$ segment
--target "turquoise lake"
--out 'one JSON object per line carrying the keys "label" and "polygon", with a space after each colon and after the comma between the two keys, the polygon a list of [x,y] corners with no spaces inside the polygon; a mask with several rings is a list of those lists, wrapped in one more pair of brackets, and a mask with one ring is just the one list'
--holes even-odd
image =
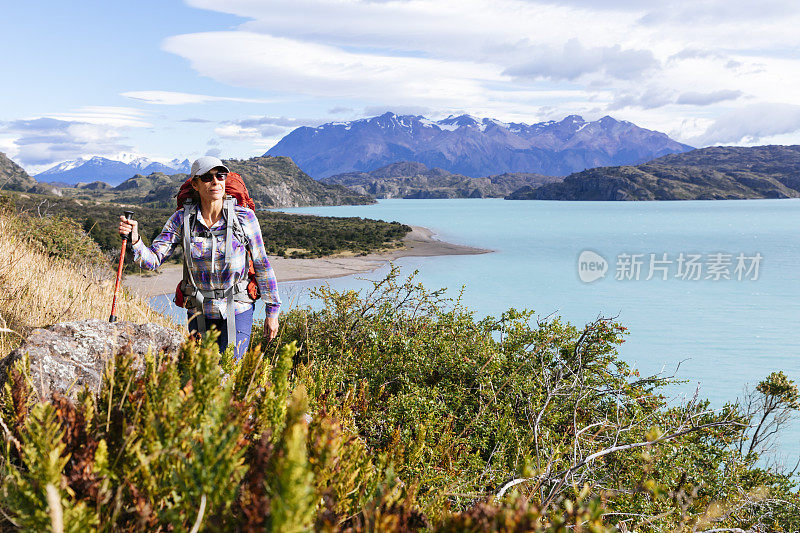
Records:
{"label": "turquoise lake", "polygon": [[[539,316],[558,315],[578,326],[600,317],[614,317],[631,331],[620,350],[622,358],[644,373],[666,372],[689,382],[675,387],[676,394],[692,395],[696,389],[716,406],[737,399],[746,384],[754,385],[773,370],[783,370],[791,379],[800,380],[799,304],[800,278],[800,200],[642,202],[577,202],[509,201],[498,199],[458,200],[382,200],[377,205],[285,209],[281,211],[331,216],[354,216],[401,222],[431,228],[439,240],[495,250],[489,254],[398,259],[396,263],[404,276],[419,269],[418,280],[430,289],[447,287],[454,297],[464,285],[463,303],[479,316],[498,315],[510,307],[535,310]],[[308,304],[307,288],[326,282],[335,289],[366,288],[370,283],[360,278],[379,279],[388,271],[388,266],[371,273],[342,278],[280,284],[284,303]],[[800,453],[800,424],[795,424],[782,436],[781,451],[791,457]],[[584,279],[606,260],[606,276],[591,282],[581,281],[578,258],[584,250],[594,252],[584,263]]]}

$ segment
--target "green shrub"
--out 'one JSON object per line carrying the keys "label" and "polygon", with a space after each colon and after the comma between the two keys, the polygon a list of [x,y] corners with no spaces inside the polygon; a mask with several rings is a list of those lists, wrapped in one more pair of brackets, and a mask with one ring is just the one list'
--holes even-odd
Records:
{"label": "green shrub", "polygon": [[[22,435],[18,445],[7,440],[3,464],[3,508],[13,523],[31,530],[49,530],[50,522],[44,489],[48,484],[62,489],[64,516],[80,516],[82,525],[101,523],[103,529],[135,529],[161,526],[188,530],[198,520],[207,528],[217,530],[245,527],[251,518],[240,510],[247,505],[240,487],[249,474],[249,485],[272,502],[266,519],[274,531],[284,531],[284,523],[311,524],[314,519],[314,487],[306,449],[305,396],[301,388],[295,390],[289,410],[283,409],[279,420],[257,420],[259,413],[273,413],[263,403],[286,402],[286,384],[273,382],[270,377],[286,380],[286,373],[274,372],[270,363],[256,365],[246,380],[243,366],[225,380],[218,365],[219,353],[212,333],[200,343],[187,342],[177,355],[161,354],[146,359],[142,373],[129,353],[119,353],[107,370],[99,396],[84,392],[76,405],[62,397],[53,397],[52,405],[39,403],[28,413],[10,412],[16,404],[10,391],[27,389],[24,372],[12,373],[12,380],[6,388],[4,419],[17,421],[13,428]],[[252,473],[255,456],[246,454],[252,442],[258,442],[257,427],[268,426],[262,435],[268,435],[274,421],[282,428],[271,441],[268,468]],[[288,345],[278,353],[278,361],[292,360],[293,347]],[[240,384],[251,381],[259,385],[243,391]],[[274,388],[284,392],[279,399],[267,392]],[[254,483],[252,477],[260,476],[260,483]]]}
{"label": "green shrub", "polygon": [[[375,454],[386,454],[402,481],[416,488],[416,499],[428,517],[437,518],[443,509],[464,510],[498,493],[509,480],[523,480],[507,493],[525,496],[545,509],[568,496],[574,485],[590,484],[592,497],[605,497],[607,508],[614,513],[659,516],[662,526],[679,527],[684,516],[700,517],[712,506],[737,510],[738,516],[757,516],[764,508],[761,502],[743,499],[741,493],[766,485],[789,497],[787,476],[755,476],[757,456],[741,454],[734,444],[747,437],[759,415],[744,412],[736,403],[712,409],[707,401],[694,400],[681,404],[668,399],[669,378],[662,376],[643,377],[618,358],[617,348],[624,340],[627,328],[602,318],[579,329],[556,318],[534,321],[532,312],[509,310],[500,317],[478,320],[457,301],[446,300],[441,291],[428,291],[410,278],[402,281],[394,270],[365,294],[318,288],[319,310],[298,312],[287,317],[283,339],[299,343],[298,378],[307,384],[312,406],[327,409],[332,404],[351,411],[360,437]],[[758,394],[774,393],[767,405],[793,398],[794,383],[771,379],[782,384],[777,392],[760,387]]]}
{"label": "green shrub", "polygon": [[177,354],[156,354],[137,362],[130,354],[118,353],[106,371],[99,394],[83,391],[75,403],[59,395],[41,403],[32,391],[23,360],[10,371],[0,397],[2,452],[0,459],[0,528],[50,531],[59,512],[70,527],[108,531],[176,530],[367,531],[683,531],[713,529],[789,530],[798,528],[797,494],[789,474],[757,464],[765,440],[797,407],[797,387],[782,374],[774,373],[750,395],[752,401],[711,409],[706,401],[668,402],[668,377],[642,377],[617,357],[626,329],[610,320],[597,320],[580,329],[554,318],[535,321],[531,312],[510,310],[500,317],[477,320],[459,303],[392,273],[366,294],[318,289],[321,307],[287,314],[279,341],[249,350],[241,362],[221,361],[213,334],[186,343]]}
{"label": "green shrub", "polygon": [[76,221],[64,215],[42,216],[27,215],[12,218],[16,226],[13,230],[23,238],[29,241],[42,251],[53,257],[63,258],[78,263],[87,263],[106,266],[108,259],[98,245]]}

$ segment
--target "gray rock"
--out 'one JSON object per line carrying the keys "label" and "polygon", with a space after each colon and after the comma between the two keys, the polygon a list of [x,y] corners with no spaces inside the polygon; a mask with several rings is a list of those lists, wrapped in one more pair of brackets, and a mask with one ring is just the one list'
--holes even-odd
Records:
{"label": "gray rock", "polygon": [[184,340],[184,336],[175,330],[154,324],[138,324],[126,321],[111,323],[97,319],[92,320],[65,322],[33,331],[21,346],[0,361],[0,384],[4,383],[9,368],[27,352],[29,358],[31,379],[41,397],[47,397],[53,392],[60,392],[73,398],[86,384],[91,390],[98,391],[107,361],[121,350],[129,351],[132,357],[139,359],[149,351],[175,352]]}

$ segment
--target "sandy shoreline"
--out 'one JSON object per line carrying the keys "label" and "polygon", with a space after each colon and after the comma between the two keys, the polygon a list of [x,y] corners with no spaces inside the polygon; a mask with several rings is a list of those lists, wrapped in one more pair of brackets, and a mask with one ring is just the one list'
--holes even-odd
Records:
{"label": "sandy shoreline", "polygon": [[[412,230],[403,240],[403,248],[360,256],[345,255],[311,259],[288,259],[270,256],[270,261],[279,282],[315,279],[326,279],[373,271],[389,261],[402,257],[424,257],[444,255],[471,255],[491,252],[491,250],[470,247],[445,242],[435,239],[431,230],[418,226],[411,226]],[[123,281],[124,286],[146,297],[173,293],[176,286],[182,278],[182,266],[178,264],[169,264],[159,268],[157,272],[150,275],[126,276]]]}

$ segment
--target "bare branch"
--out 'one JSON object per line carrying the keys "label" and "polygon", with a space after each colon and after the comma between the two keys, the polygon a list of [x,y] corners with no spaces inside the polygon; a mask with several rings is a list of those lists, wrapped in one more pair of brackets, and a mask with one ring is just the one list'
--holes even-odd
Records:
{"label": "bare branch", "polygon": [[721,421],[719,422],[711,422],[679,430],[650,441],[644,441],[614,446],[601,450],[590,455],[568,468],[556,473],[552,477],[543,475],[529,478],[518,478],[506,483],[496,495],[496,499],[500,499],[511,488],[527,481],[549,479],[558,479],[557,483],[551,490],[549,495],[543,501],[541,505],[545,506],[550,503],[569,477],[583,467],[606,455],[618,452],[656,444],[678,438],[694,432],[716,427],[744,425],[733,421]]}
{"label": "bare branch", "polygon": [[190,529],[190,533],[197,533],[201,525],[205,510],[206,506],[206,496],[204,493],[201,498],[200,505],[197,517],[191,530]]}

